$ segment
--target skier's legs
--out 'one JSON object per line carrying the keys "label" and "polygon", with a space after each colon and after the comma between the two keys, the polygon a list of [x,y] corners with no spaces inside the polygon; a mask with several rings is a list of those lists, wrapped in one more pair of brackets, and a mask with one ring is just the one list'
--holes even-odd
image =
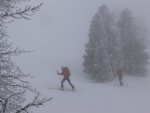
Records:
{"label": "skier's legs", "polygon": [[64,85],[63,84],[66,79],[67,78],[63,78],[61,82],[61,88],[64,88]]}
{"label": "skier's legs", "polygon": [[123,82],[121,80],[120,82],[120,86],[123,86]]}
{"label": "skier's legs", "polygon": [[120,86],[123,86],[122,77],[119,78]]}
{"label": "skier's legs", "polygon": [[69,77],[66,78],[68,79],[66,79],[71,86],[73,90],[75,87],[74,86],[71,82]]}

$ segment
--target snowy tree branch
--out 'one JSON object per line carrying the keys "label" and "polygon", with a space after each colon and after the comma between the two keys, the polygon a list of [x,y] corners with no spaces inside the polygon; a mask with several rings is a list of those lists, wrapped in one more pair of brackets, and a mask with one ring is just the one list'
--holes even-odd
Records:
{"label": "snowy tree branch", "polygon": [[32,7],[30,6],[26,6],[24,10],[19,9],[15,11],[17,12],[13,13],[10,13],[10,15],[7,11],[5,14],[1,14],[1,17],[4,18],[10,17],[18,19],[22,18],[27,19],[29,20],[28,16],[32,16],[35,12],[39,10],[42,5],[42,2],[41,4],[35,7],[30,8]]}
{"label": "snowy tree branch", "polygon": [[27,110],[28,108],[33,107],[38,107],[42,105],[44,105],[42,104],[49,101],[53,98],[47,99],[48,98],[44,98],[40,100],[38,100],[39,96],[39,92],[36,97],[35,95],[35,97],[34,100],[30,103],[25,106],[16,112],[17,113],[21,113],[21,111],[26,111],[28,113]]}

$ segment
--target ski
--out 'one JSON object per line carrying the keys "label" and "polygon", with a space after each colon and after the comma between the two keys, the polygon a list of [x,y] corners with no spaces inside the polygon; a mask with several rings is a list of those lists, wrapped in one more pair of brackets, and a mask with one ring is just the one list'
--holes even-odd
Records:
{"label": "ski", "polygon": [[75,92],[77,90],[73,89],[75,90],[67,89],[55,88],[48,87],[48,89],[53,90],[57,90],[64,91]]}

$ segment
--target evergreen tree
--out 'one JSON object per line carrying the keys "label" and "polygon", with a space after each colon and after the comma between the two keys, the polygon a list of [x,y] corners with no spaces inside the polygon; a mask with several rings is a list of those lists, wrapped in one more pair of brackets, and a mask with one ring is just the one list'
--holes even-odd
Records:
{"label": "evergreen tree", "polygon": [[98,10],[98,11],[92,19],[89,31],[89,41],[86,45],[85,47],[86,47],[85,53],[83,57],[84,59],[83,65],[84,67],[84,71],[88,73],[93,78],[95,78],[100,81],[106,81],[111,79],[113,75],[113,69],[115,66],[117,62],[116,58],[117,50],[117,32],[115,31],[114,18],[113,14],[109,12],[109,10],[107,6],[106,5],[102,5]]}
{"label": "evergreen tree", "polygon": [[129,9],[125,9],[125,10],[121,12],[120,19],[118,23],[119,33],[120,44],[122,47],[122,51],[121,51],[123,59],[123,69],[126,73],[131,74],[132,74],[136,73],[140,71],[140,72],[144,72],[145,71],[145,67],[147,62],[149,58],[148,54],[145,51],[146,47],[143,42],[138,36],[137,28],[134,17],[133,18],[132,14]]}

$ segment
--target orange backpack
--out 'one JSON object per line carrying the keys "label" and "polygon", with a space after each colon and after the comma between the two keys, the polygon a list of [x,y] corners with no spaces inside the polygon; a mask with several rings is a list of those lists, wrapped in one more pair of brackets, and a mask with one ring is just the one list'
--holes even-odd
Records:
{"label": "orange backpack", "polygon": [[71,75],[70,71],[68,67],[65,67],[64,69],[66,73],[67,76],[70,76]]}

